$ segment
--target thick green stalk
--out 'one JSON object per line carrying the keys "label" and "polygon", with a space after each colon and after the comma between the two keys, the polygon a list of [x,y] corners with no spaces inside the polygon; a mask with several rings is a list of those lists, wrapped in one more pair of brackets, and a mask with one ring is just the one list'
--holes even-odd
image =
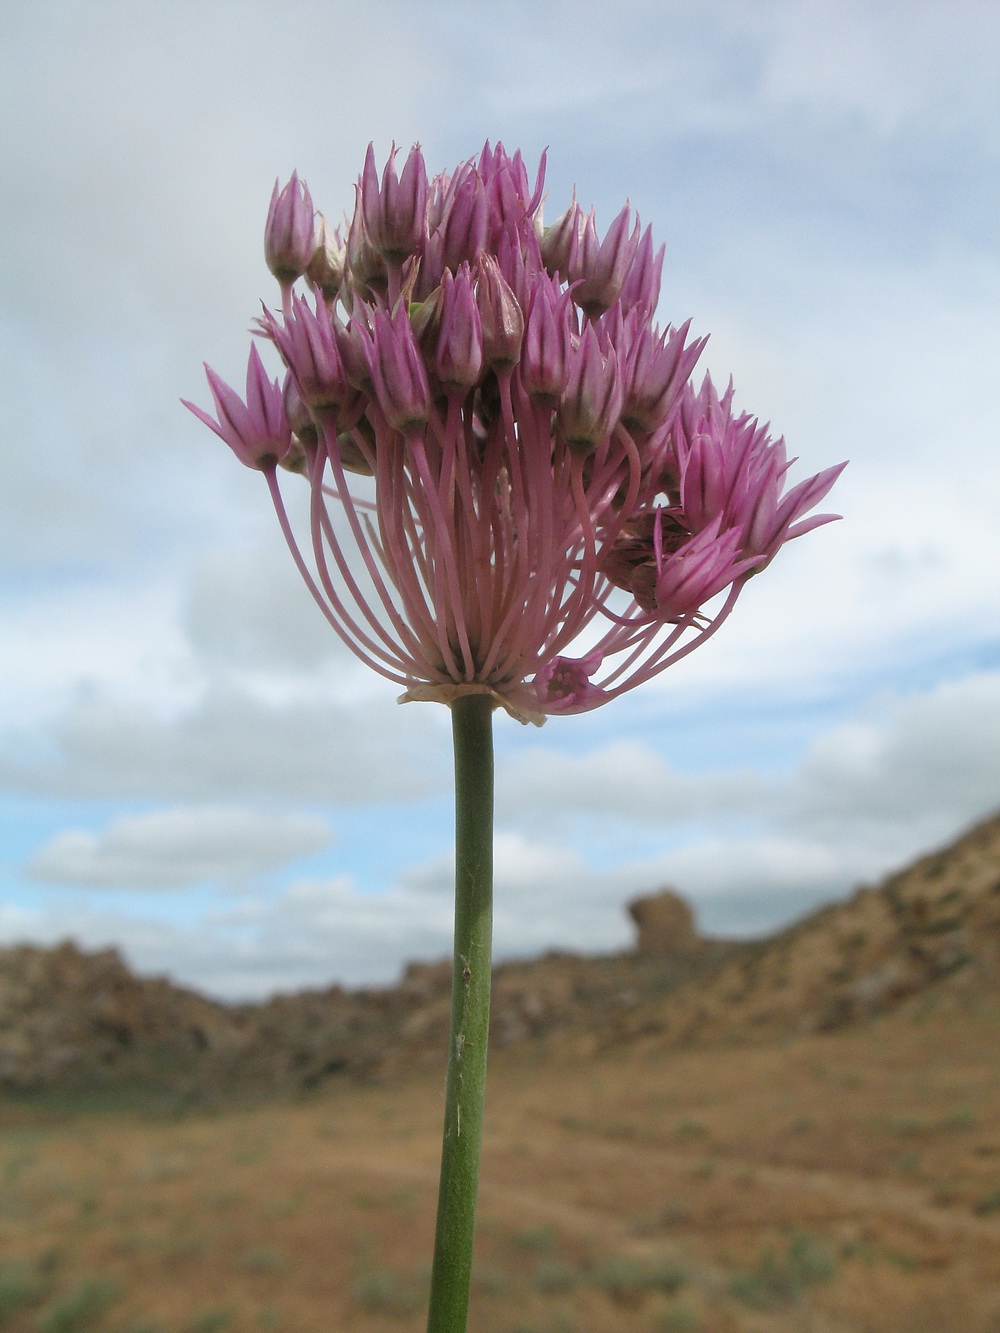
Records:
{"label": "thick green stalk", "polygon": [[456,791],[456,884],[454,960],[451,1025],[438,1211],[427,1333],[465,1333],[470,1286],[487,1058],[491,970],[493,847],[493,788],[492,697],[484,693],[459,697],[452,704]]}

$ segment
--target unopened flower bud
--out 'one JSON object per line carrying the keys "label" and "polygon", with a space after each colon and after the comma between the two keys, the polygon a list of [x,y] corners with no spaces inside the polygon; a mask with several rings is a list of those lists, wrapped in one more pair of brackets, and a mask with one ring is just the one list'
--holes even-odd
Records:
{"label": "unopened flower bud", "polygon": [[349,229],[346,246],[346,265],[351,282],[362,300],[369,301],[377,294],[384,293],[388,286],[388,276],[384,261],[369,239],[362,212],[359,193],[359,201]]}
{"label": "unopened flower bud", "polygon": [[565,280],[569,274],[571,257],[577,245],[583,223],[583,214],[576,201],[574,192],[573,204],[553,224],[543,230],[540,240],[540,251],[544,265],[551,277],[558,274]]}
{"label": "unopened flower bud", "polygon": [[346,259],[346,248],[342,241],[339,229],[331,229],[322,214],[317,214],[316,237],[316,247],[306,271],[307,276],[317,285],[328,302],[335,301],[343,284]]}
{"label": "unopened flower bud", "polygon": [[443,293],[443,285],[439,284],[424,300],[409,304],[408,314],[415,338],[428,359],[432,359],[437,345],[441,324]]}
{"label": "unopened flower bud", "polygon": [[348,378],[335,334],[331,316],[317,294],[315,312],[302,297],[293,296],[283,324],[267,312],[265,316],[268,330],[293,376],[302,401],[310,411],[318,413],[349,414],[355,403],[357,392]]}
{"label": "unopened flower bud", "polygon": [[572,277],[581,279],[573,288],[573,299],[589,317],[595,317],[611,307],[618,299],[637,250],[640,232],[638,219],[633,230],[629,233],[630,209],[627,204],[612,224],[603,242],[598,246],[593,210],[589,216],[581,236],[577,256],[571,257]]}
{"label": "unopened flower bud", "polygon": [[[352,433],[344,433],[338,435],[336,441],[337,452],[341,463],[345,470],[357,475],[372,476],[374,472],[369,460]],[[372,431],[372,439],[368,441],[370,449],[374,452],[374,435]],[[362,429],[368,422],[362,421],[357,429]]]}
{"label": "unopened flower bud", "polygon": [[546,281],[543,274],[536,286],[527,316],[520,367],[523,386],[529,395],[543,402],[555,404],[566,387],[572,334],[567,294],[559,295],[555,281]]}
{"label": "unopened flower bud", "polygon": [[440,260],[442,267],[456,271],[464,260],[473,266],[487,245],[489,229],[489,199],[477,172],[470,171],[455,191],[451,206],[443,226]]}
{"label": "unopened flower bud", "polygon": [[590,453],[609,437],[620,417],[623,395],[618,364],[613,349],[609,347],[605,355],[591,324],[585,328],[569,372],[566,388],[560,401],[559,416],[568,445],[576,452]]}
{"label": "unopened flower bud", "polygon": [[283,286],[294,282],[305,273],[314,253],[316,244],[314,210],[308,187],[294,173],[283,189],[275,182],[265,228],[265,257],[268,268]]}
{"label": "unopened flower bud", "polygon": [[375,310],[369,365],[377,403],[390,427],[405,434],[426,424],[430,408],[430,393],[425,367],[405,311],[401,307],[393,318],[379,310]]}
{"label": "unopened flower bud", "polygon": [[374,392],[369,365],[369,357],[372,346],[371,335],[357,316],[352,316],[345,326],[334,309],[331,320],[334,336],[348,382],[366,396]]}
{"label": "unopened flower bud", "polygon": [[277,380],[269,382],[255,343],[249,354],[246,382],[246,402],[206,364],[205,369],[216,408],[217,420],[187,400],[182,400],[185,406],[227,443],[246,466],[264,471],[270,471],[284,460],[291,446],[291,430],[284,408],[282,387]]}
{"label": "unopened flower bud", "polygon": [[294,377],[290,371],[286,375],[283,387],[283,403],[286,417],[294,436],[299,440],[312,446],[317,442],[318,436],[317,428],[312,416],[302,399],[296,386]]}
{"label": "unopened flower bud", "polygon": [[647,227],[640,241],[620,293],[620,301],[625,310],[638,307],[649,317],[655,312],[659,297],[662,270],[666,246],[662,244],[654,254],[651,228]]}
{"label": "unopened flower bud", "polygon": [[524,318],[521,308],[513,291],[504,278],[498,263],[491,255],[483,254],[479,258],[476,294],[482,330],[483,358],[487,365],[495,369],[505,369],[514,365],[519,358],[524,334]]}
{"label": "unopened flower bud", "polygon": [[648,436],[669,422],[685,385],[707,341],[704,337],[685,346],[690,320],[676,330],[670,327],[660,336],[651,332],[645,322],[639,324],[631,314],[628,320],[635,330],[634,340],[629,350],[627,384],[622,419],[628,429],[642,436]]}
{"label": "unopened flower bud", "polygon": [[364,170],[359,186],[359,201],[367,235],[373,248],[389,263],[398,264],[420,247],[424,237],[427,197],[427,177],[422,155],[417,145],[411,150],[400,178],[396,176],[394,161],[397,150],[393,146],[384,169],[380,188],[375,163],[373,146],[369,144]]}
{"label": "unopened flower bud", "polygon": [[456,276],[446,271],[443,277],[440,328],[434,360],[434,373],[443,385],[469,389],[479,381],[483,366],[483,334],[468,264],[463,264]]}

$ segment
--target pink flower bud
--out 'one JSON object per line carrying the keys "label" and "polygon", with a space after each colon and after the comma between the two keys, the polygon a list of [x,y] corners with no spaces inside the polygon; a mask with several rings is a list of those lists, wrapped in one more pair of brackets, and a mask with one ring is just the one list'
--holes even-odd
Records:
{"label": "pink flower bud", "polygon": [[231,447],[239,459],[248,467],[264,471],[271,471],[286,458],[292,443],[291,430],[284,408],[282,387],[278,381],[268,381],[256,344],[252,344],[248,362],[245,401],[209,367],[204,367],[216,408],[218,420],[185,399],[184,405]]}
{"label": "pink flower bud", "polygon": [[405,310],[401,306],[392,318],[381,310],[375,309],[369,367],[378,405],[389,426],[405,434],[426,424],[430,408],[430,394],[426,371]]}
{"label": "pink flower bud", "polygon": [[611,308],[618,299],[639,245],[640,225],[637,218],[633,231],[629,234],[630,208],[626,205],[612,224],[603,242],[598,246],[593,210],[589,216],[578,242],[575,255],[570,256],[572,279],[581,279],[573,288],[573,299],[589,317],[594,317]]}
{"label": "pink flower bud", "polygon": [[637,318],[639,311],[626,320],[626,327],[633,336],[626,357],[626,387],[622,419],[629,430],[647,437],[667,423],[679,401],[680,395],[707,341],[704,337],[685,346],[690,320],[676,330],[671,327],[658,336]]}
{"label": "pink flower bud", "polygon": [[464,263],[454,278],[446,269],[442,285],[440,328],[434,362],[434,371],[442,385],[468,388],[474,386],[481,376],[483,364],[483,335],[479,312],[477,308],[468,264]]}
{"label": "pink flower bud", "polygon": [[427,197],[427,177],[422,155],[417,145],[410,151],[401,176],[397,179],[394,162],[397,149],[393,146],[384,169],[380,188],[375,163],[373,146],[369,143],[363,174],[359,184],[359,203],[369,241],[374,249],[388,262],[397,264],[420,248],[424,238]]}
{"label": "pink flower bud", "polygon": [[652,316],[655,312],[659,297],[662,270],[666,246],[661,244],[659,251],[653,252],[651,228],[647,227],[640,241],[621,290],[620,300],[624,310],[639,307],[645,315]]}
{"label": "pink flower bud", "polygon": [[584,216],[576,201],[575,192],[572,204],[553,224],[543,230],[540,242],[540,252],[546,270],[553,277],[558,273],[564,280],[569,276],[571,256],[575,253],[584,224]]}
{"label": "pink flower bud", "polygon": [[421,349],[428,360],[433,359],[441,327],[443,290],[443,283],[437,286],[424,299],[409,306],[409,316],[414,335]]}
{"label": "pink flower bud", "polygon": [[337,346],[348,382],[362,393],[369,396],[374,392],[369,365],[372,351],[372,339],[360,316],[352,316],[345,327],[334,309],[331,322]]}
{"label": "pink flower bud", "polygon": [[321,298],[317,295],[315,312],[302,297],[293,296],[290,309],[283,324],[267,311],[264,315],[268,330],[291,373],[303,402],[312,411],[348,412],[357,400],[357,392],[348,379],[335,335],[332,320]]}
{"label": "pink flower bud", "polygon": [[454,273],[464,260],[473,266],[487,245],[489,225],[489,201],[481,180],[475,171],[469,170],[455,191],[451,206],[442,228],[440,261],[442,268],[450,268]]}
{"label": "pink flower bud", "polygon": [[603,352],[592,324],[585,327],[578,349],[573,356],[566,387],[560,401],[559,417],[568,444],[576,452],[589,453],[609,437],[620,417],[623,400],[621,378],[615,352],[610,348]]}
{"label": "pink flower bud", "polygon": [[316,235],[316,247],[306,271],[307,276],[319,287],[328,303],[334,301],[340,292],[343,284],[346,259],[346,249],[341,238],[339,229],[331,229],[322,214],[317,214]]}
{"label": "pink flower bud", "polygon": [[524,333],[524,317],[514,292],[505,280],[498,263],[492,256],[484,254],[479,259],[476,297],[482,328],[483,358],[488,366],[498,369],[508,368],[516,363],[519,357]]}
{"label": "pink flower bud", "polygon": [[265,228],[265,260],[272,274],[283,284],[291,284],[304,274],[313,256],[316,246],[314,211],[308,187],[293,173],[289,181],[281,191],[276,180],[272,195]]}
{"label": "pink flower bud", "polygon": [[292,472],[303,472],[307,470],[308,458],[306,444],[311,449],[315,448],[318,438],[318,432],[312,417],[299,395],[290,372],[285,377],[283,388],[283,405],[293,436],[289,450],[280,463],[283,468]]}
{"label": "pink flower bud", "polygon": [[556,404],[567,385],[572,332],[569,296],[565,293],[560,295],[557,283],[542,275],[536,285],[526,321],[520,369],[524,389],[531,396],[543,402]]}
{"label": "pink flower bud", "polygon": [[349,230],[346,247],[346,263],[352,287],[363,301],[369,301],[376,295],[385,293],[388,286],[388,276],[384,260],[369,238],[361,207],[359,186],[359,198]]}

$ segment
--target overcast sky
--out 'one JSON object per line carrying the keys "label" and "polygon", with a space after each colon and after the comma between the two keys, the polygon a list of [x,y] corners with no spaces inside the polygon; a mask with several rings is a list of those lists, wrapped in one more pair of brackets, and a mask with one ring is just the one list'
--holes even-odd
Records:
{"label": "overcast sky", "polygon": [[734,935],[766,930],[883,873],[1000,806],[1000,262],[1000,20],[989,0],[618,0],[322,2],[11,0],[0,17],[2,181],[0,483],[0,940],[119,945],[133,966],[234,998],[311,985],[391,981],[405,960],[449,951],[451,759],[448,711],[435,704],[395,705],[396,689],[345,654],[302,588],[278,536],[264,486],[178,403],[208,400],[200,362],[239,382],[258,300],[275,294],[262,260],[262,227],[273,182],[297,168],[330,218],[349,208],[366,147],[421,142],[430,170],[449,169],[495,139],[533,159],[549,146],[547,217],[578,196],[606,227],[627,197],[668,247],[660,317],[711,335],[703,365],[787,440],[802,476],[850,457],[828,507],[846,517],[786,547],[715,639],[657,681],[588,716],[551,720],[539,732],[498,716],[497,949],[503,957],[559,947],[607,952],[630,941],[624,902],[669,883],[693,899],[705,930]]}

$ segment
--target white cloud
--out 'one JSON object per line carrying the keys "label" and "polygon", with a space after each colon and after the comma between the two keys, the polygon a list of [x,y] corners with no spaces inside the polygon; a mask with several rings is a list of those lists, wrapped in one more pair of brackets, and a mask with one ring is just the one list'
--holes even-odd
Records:
{"label": "white cloud", "polygon": [[98,834],[76,829],[58,834],[35,853],[25,869],[29,878],[45,882],[110,888],[171,888],[211,881],[225,881],[253,876],[325,849],[333,841],[329,824],[320,817],[221,807],[190,807],[116,819]]}
{"label": "white cloud", "polygon": [[730,4],[736,27],[754,34],[763,53],[761,91],[769,101],[797,106],[826,104],[846,112],[859,111],[871,118],[881,134],[889,135],[916,123],[932,127],[935,134],[945,134],[971,124],[991,135],[995,132],[995,102],[987,93],[1000,93],[995,55],[1000,29],[996,7],[985,0],[960,0],[944,9],[936,0],[802,0],[790,3]]}
{"label": "white cloud", "polygon": [[617,741],[585,755],[577,755],[534,745],[507,756],[497,773],[497,808],[500,819],[534,818],[544,823],[566,811],[585,813],[589,817],[608,817],[668,827],[709,815],[758,812],[773,793],[773,783],[752,772],[726,772],[703,775],[684,774],[672,768],[642,741]]}
{"label": "white cloud", "polygon": [[431,793],[447,781],[448,761],[441,721],[419,706],[396,707],[391,686],[386,699],[366,703],[364,708],[316,697],[272,704],[241,690],[219,685],[210,689],[198,703],[167,714],[142,703],[127,704],[94,692],[82,692],[48,729],[35,728],[24,736],[9,732],[0,760],[0,786],[56,797],[113,797],[161,800],[226,801],[255,797],[344,803],[408,801]]}
{"label": "white cloud", "polygon": [[814,744],[795,780],[800,820],[836,823],[845,819],[884,824],[918,821],[931,816],[949,821],[965,820],[984,815],[1000,803],[1000,672],[983,672],[908,698],[885,698],[876,716],[837,727]]}
{"label": "white cloud", "polygon": [[309,670],[336,658],[353,660],[311,597],[276,531],[273,540],[258,547],[204,553],[192,572],[184,612],[185,630],[194,649],[208,659],[244,669]]}
{"label": "white cloud", "polygon": [[649,744],[636,740],[615,742],[578,756],[538,744],[505,758],[497,776],[497,805],[501,820],[547,823],[572,813],[668,829],[702,819],[752,818],[802,829],[821,820],[841,827],[846,819],[907,826],[932,815],[950,823],[980,816],[1000,803],[1000,672],[982,672],[905,696],[885,691],[866,707],[865,716],[838,725],[818,736],[795,769],[784,774],[722,770],[690,774],[670,767]]}

